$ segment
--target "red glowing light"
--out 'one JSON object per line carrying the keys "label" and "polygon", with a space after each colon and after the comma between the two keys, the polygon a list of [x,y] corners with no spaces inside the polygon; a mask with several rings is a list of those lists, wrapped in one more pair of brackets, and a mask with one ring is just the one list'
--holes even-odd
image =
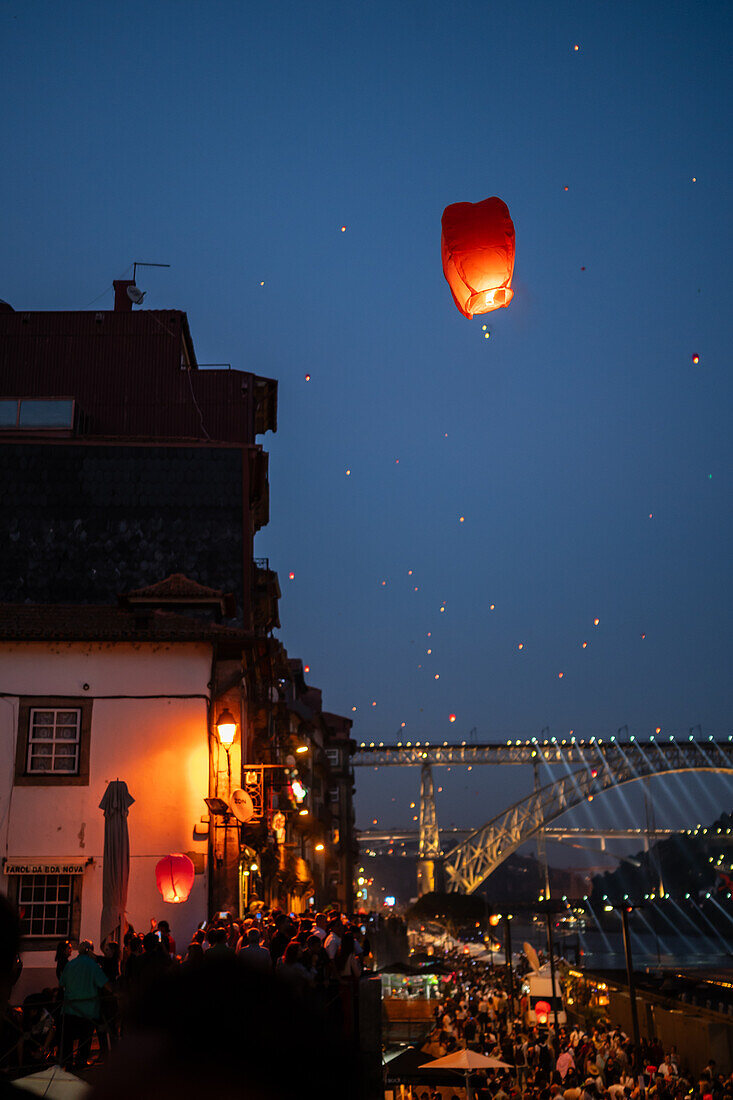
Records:
{"label": "red glowing light", "polygon": [[304,672],[306,673],[310,672],[310,667],[309,665],[305,665],[304,668]]}
{"label": "red glowing light", "polygon": [[563,678],[564,676],[564,672],[559,672],[558,674],[558,678]]}
{"label": "red glowing light", "polygon": [[449,722],[451,722],[452,723],[456,721],[456,715],[454,714],[450,714],[449,717]]}
{"label": "red glowing light", "polygon": [[600,625],[599,624],[599,618],[594,618],[594,622],[593,620],[594,626]]}
{"label": "red glowing light", "polygon": [[311,380],[311,376],[310,374],[306,374],[305,377],[305,381],[308,382]]}
{"label": "red glowing light", "polygon": [[295,573],[291,571],[289,574],[289,579],[292,580],[294,579],[295,575]]}
{"label": "red glowing light", "polygon": [[699,355],[697,354],[693,354],[692,359],[693,364],[698,364],[699,362]]}
{"label": "red glowing light", "polygon": [[524,647],[524,643],[520,643],[522,642],[518,643],[518,650],[522,650]]}

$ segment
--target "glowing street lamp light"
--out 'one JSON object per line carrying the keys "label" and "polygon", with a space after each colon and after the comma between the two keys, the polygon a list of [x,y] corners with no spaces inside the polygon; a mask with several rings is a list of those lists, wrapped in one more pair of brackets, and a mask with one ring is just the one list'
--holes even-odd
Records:
{"label": "glowing street lamp light", "polygon": [[216,726],[221,744],[227,749],[231,747],[235,737],[237,725],[234,717],[228,709],[226,709],[220,713]]}

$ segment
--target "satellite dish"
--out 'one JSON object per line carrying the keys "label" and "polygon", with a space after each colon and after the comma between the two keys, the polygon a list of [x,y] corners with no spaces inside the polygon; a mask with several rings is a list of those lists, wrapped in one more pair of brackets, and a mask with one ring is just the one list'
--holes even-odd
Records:
{"label": "satellite dish", "polygon": [[538,956],[534,948],[527,942],[523,942],[523,949],[532,971],[537,973],[540,969],[540,965]]}
{"label": "satellite dish", "polygon": [[247,791],[241,788],[233,790],[230,800],[229,807],[231,811],[238,820],[243,823],[249,822],[252,818],[254,814],[254,806],[251,798]]}
{"label": "satellite dish", "polygon": [[141,304],[145,296],[146,292],[142,291],[134,285],[130,285],[126,288],[126,292],[130,300],[135,304]]}

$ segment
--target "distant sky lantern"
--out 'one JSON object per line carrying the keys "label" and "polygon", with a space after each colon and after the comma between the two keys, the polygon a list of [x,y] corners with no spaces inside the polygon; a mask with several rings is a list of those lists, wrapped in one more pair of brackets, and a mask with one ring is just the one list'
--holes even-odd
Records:
{"label": "distant sky lantern", "polygon": [[478,203],[463,202],[450,205],[443,211],[441,245],[443,270],[458,308],[469,320],[476,314],[483,314],[508,305],[514,293],[511,287],[515,255],[515,231],[507,206],[499,197],[490,197]]}
{"label": "distant sky lantern", "polygon": [[456,715],[454,714],[450,714],[449,717],[449,722],[451,722],[452,723],[456,721]]}
{"label": "distant sky lantern", "polygon": [[194,882],[195,870],[193,862],[187,855],[180,853],[174,853],[166,856],[157,863],[155,870],[157,887],[164,901],[170,903],[181,903],[187,900]]}
{"label": "distant sky lantern", "polygon": [[692,359],[693,364],[698,364],[699,362],[699,355],[697,354],[693,354]]}

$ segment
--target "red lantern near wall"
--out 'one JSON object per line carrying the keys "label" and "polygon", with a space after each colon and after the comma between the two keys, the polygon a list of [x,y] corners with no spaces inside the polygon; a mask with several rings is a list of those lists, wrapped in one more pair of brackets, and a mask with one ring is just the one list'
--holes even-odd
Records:
{"label": "red lantern near wall", "polygon": [[478,203],[463,202],[450,205],[443,211],[441,248],[444,274],[459,310],[469,319],[475,314],[483,314],[508,305],[514,293],[511,287],[515,256],[515,231],[507,206],[499,197],[490,197]]}
{"label": "red lantern near wall", "polygon": [[538,1024],[546,1024],[551,1010],[551,1005],[547,1002],[542,1000],[538,1000],[535,1005],[534,1008],[536,1020]]}
{"label": "red lantern near wall", "polygon": [[180,853],[168,854],[158,862],[155,869],[157,886],[164,901],[170,903],[181,903],[187,900],[194,882],[195,870],[193,862],[187,855]]}

